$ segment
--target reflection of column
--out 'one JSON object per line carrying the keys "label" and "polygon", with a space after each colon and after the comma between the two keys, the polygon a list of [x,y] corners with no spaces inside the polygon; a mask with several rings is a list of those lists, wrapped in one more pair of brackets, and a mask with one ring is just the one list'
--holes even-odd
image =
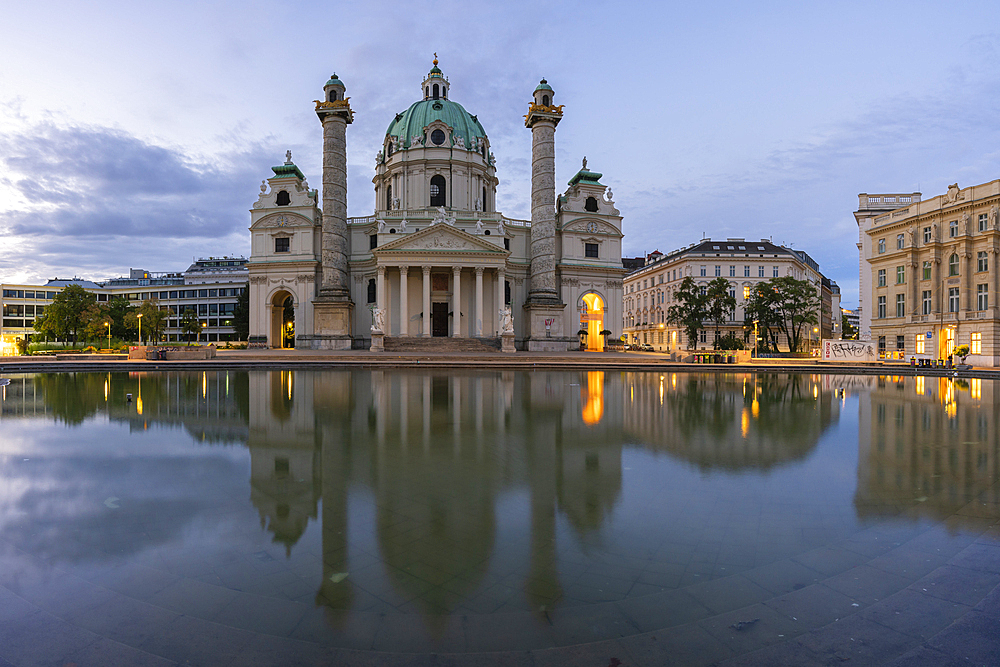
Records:
{"label": "reflection of column", "polygon": [[461,418],[462,398],[461,377],[453,377],[451,382],[453,413],[452,418],[453,422],[454,442],[454,451],[457,457],[460,451],[461,445],[460,431],[461,429]]}
{"label": "reflection of column", "polygon": [[477,458],[481,460],[483,453],[483,389],[482,378],[478,376],[472,380],[473,385],[472,390],[474,409],[474,414],[476,434]]}
{"label": "reflection of column", "polygon": [[480,338],[483,334],[483,324],[482,320],[483,316],[483,267],[476,266],[475,269],[475,284],[474,335]]}
{"label": "reflection of column", "polygon": [[422,334],[425,338],[431,336],[431,303],[430,299],[431,289],[431,266],[422,266],[423,281],[422,304]]}
{"label": "reflection of column", "polygon": [[[376,291],[376,307],[382,309],[385,320],[385,329],[389,329],[387,306],[385,295],[385,266],[377,266]],[[383,332],[388,334],[388,331]]]}
{"label": "reflection of column", "polygon": [[399,336],[408,336],[408,323],[409,319],[408,312],[408,287],[407,283],[408,271],[408,266],[402,266],[398,268],[400,273],[399,288],[399,315],[400,321]]}
{"label": "reflection of column", "polygon": [[453,337],[461,337],[461,290],[460,285],[461,271],[461,267],[453,267],[453,280],[454,284],[453,289]]}
{"label": "reflection of column", "polygon": [[[496,308],[498,312],[505,307],[505,273],[503,267],[497,270],[497,295],[496,302],[497,306]],[[499,332],[499,324],[498,325],[498,334]],[[499,318],[496,320],[499,322]]]}
{"label": "reflection of column", "polygon": [[526,460],[529,467],[529,481],[531,511],[530,548],[530,571],[523,584],[525,594],[532,608],[543,611],[562,596],[556,564],[556,504],[557,452],[562,448],[562,437],[560,417],[540,420],[532,425],[530,436],[525,439],[529,444],[526,453]]}
{"label": "reflection of column", "polygon": [[399,411],[400,419],[399,429],[400,431],[400,443],[402,450],[406,451],[408,444],[408,433],[409,429],[408,418],[408,382],[409,376],[405,375],[398,376],[400,386],[399,397],[400,407]]}
{"label": "reflection of column", "polygon": [[429,452],[431,413],[431,377],[426,374],[423,378],[422,406],[423,410],[422,421],[422,434],[423,446],[425,454]]}

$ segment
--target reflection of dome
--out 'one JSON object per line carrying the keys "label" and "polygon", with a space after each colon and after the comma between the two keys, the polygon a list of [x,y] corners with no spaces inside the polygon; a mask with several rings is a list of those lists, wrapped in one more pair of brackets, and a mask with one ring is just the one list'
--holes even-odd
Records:
{"label": "reflection of dome", "polygon": [[[400,141],[400,146],[409,147],[411,138],[415,136],[423,136],[424,129],[437,119],[453,129],[453,136],[462,136],[466,147],[474,146],[477,139],[486,137],[486,133],[479,121],[466,111],[462,105],[447,99],[426,99],[414,103],[405,111],[397,115],[390,124],[385,135],[389,137],[397,137]],[[431,145],[431,139],[427,138],[428,144]]]}

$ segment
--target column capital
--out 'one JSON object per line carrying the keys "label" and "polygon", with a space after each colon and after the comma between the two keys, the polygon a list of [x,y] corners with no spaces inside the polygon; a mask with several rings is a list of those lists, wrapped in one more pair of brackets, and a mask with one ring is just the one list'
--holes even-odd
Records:
{"label": "column capital", "polygon": [[423,275],[429,275],[431,272],[432,267],[430,266],[426,266],[426,265],[421,267]]}
{"label": "column capital", "polygon": [[407,275],[409,266],[405,265],[403,265],[398,268],[402,276],[403,275]]}
{"label": "column capital", "polygon": [[377,272],[380,276],[384,276],[386,268],[384,265],[380,265],[378,266],[377,267]]}
{"label": "column capital", "polygon": [[457,275],[461,273],[463,267],[459,266],[453,266],[452,269],[453,274]]}
{"label": "column capital", "polygon": [[474,267],[476,277],[480,277],[483,275],[484,269],[486,267],[479,266]]}

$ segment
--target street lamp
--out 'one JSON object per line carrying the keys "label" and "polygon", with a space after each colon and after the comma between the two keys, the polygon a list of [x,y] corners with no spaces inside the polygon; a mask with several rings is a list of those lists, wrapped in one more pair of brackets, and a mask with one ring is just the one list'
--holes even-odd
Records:
{"label": "street lamp", "polygon": [[104,323],[108,328],[108,348],[110,351],[111,347],[111,331],[110,326],[111,326],[110,322],[106,322]]}
{"label": "street lamp", "polygon": [[138,327],[138,333],[139,343],[140,347],[142,344],[141,329],[141,319],[143,315],[144,314],[140,313],[138,315],[137,313]]}
{"label": "street lamp", "polygon": [[753,352],[753,356],[755,359],[757,355],[758,333],[758,325],[759,321],[754,319],[754,341]]}
{"label": "street lamp", "polygon": [[[207,322],[203,321],[201,323],[202,330],[203,329],[207,326]],[[200,345],[200,329],[198,333],[198,339],[197,341]]]}

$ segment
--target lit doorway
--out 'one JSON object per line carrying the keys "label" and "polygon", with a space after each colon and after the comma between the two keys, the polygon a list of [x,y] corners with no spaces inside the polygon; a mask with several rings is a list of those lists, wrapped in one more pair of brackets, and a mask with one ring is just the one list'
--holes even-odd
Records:
{"label": "lit doorway", "polygon": [[586,350],[591,351],[603,351],[605,346],[604,336],[600,334],[604,329],[604,303],[600,296],[594,293],[589,293],[582,296],[583,304],[581,316],[581,328],[586,330]]}
{"label": "lit doorway", "polygon": [[270,305],[271,311],[271,326],[270,337],[271,347],[276,349],[294,348],[295,332],[294,326],[295,318],[294,299],[288,291],[280,290],[272,297]]}

